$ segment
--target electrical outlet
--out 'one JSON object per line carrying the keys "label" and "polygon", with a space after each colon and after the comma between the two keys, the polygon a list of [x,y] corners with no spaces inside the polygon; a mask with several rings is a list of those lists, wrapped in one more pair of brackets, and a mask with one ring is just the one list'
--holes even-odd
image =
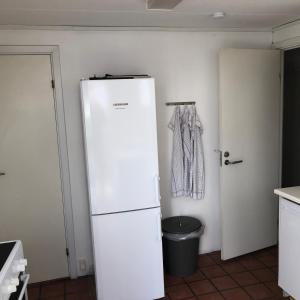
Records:
{"label": "electrical outlet", "polygon": [[79,268],[80,272],[85,273],[86,273],[87,269],[87,263],[86,259],[82,258],[80,258],[78,262],[79,264]]}

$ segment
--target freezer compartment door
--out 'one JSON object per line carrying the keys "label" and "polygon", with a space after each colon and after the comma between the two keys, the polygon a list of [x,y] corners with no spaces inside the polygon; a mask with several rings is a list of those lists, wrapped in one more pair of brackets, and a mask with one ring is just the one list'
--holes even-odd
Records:
{"label": "freezer compartment door", "polygon": [[159,208],[138,211],[97,216],[92,217],[96,279],[98,300],[151,300],[160,298],[164,296],[163,264],[162,253],[161,228],[161,217]]}
{"label": "freezer compartment door", "polygon": [[81,82],[83,116],[88,174],[91,209],[91,214],[99,214],[132,210],[160,206],[158,183],[158,162],[156,117],[154,79],[148,78],[147,79],[95,80]]}

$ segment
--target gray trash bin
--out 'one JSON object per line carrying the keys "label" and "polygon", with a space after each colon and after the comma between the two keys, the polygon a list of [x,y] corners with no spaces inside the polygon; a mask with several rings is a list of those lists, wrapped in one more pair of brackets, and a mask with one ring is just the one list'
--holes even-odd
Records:
{"label": "gray trash bin", "polygon": [[196,271],[197,267],[199,244],[200,236],[203,231],[204,227],[198,219],[186,216],[177,216],[173,217],[167,218],[162,221],[163,241],[164,267],[166,272],[172,275],[179,276],[187,276],[192,274]]}

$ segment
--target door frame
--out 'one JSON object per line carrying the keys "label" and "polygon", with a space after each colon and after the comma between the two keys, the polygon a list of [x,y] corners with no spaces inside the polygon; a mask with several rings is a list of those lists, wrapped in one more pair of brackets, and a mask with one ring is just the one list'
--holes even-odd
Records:
{"label": "door frame", "polygon": [[74,225],[73,216],[72,199],[70,179],[70,173],[66,129],[64,105],[62,83],[61,69],[59,51],[59,47],[54,45],[40,46],[8,45],[10,46],[0,46],[0,55],[49,55],[50,59],[52,78],[54,81],[53,95],[57,136],[59,161],[60,175],[62,195],[66,245],[69,254],[67,256],[69,274],[71,278],[77,278],[77,264],[75,242]]}

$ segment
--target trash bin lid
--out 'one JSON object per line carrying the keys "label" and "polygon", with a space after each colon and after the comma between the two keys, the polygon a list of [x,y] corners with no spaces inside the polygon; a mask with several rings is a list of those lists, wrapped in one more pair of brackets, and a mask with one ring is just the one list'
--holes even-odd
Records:
{"label": "trash bin lid", "polygon": [[198,230],[201,228],[202,224],[199,220],[193,217],[185,216],[174,216],[176,217],[171,217],[167,218],[162,221],[162,228],[163,232],[171,233],[176,234],[185,234],[193,232]]}

